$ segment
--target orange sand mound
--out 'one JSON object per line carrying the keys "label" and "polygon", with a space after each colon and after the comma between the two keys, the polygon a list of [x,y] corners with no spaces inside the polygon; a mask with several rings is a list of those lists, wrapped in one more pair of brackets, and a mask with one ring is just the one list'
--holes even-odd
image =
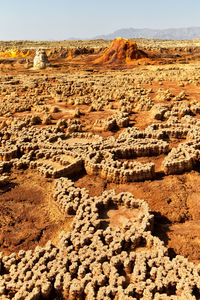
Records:
{"label": "orange sand mound", "polygon": [[110,47],[98,58],[93,61],[93,63],[97,64],[101,63],[106,64],[111,64],[115,63],[119,64],[126,63],[131,63],[133,60],[147,57],[147,54],[137,48],[137,44],[131,41],[131,40],[121,38],[118,38],[114,39]]}

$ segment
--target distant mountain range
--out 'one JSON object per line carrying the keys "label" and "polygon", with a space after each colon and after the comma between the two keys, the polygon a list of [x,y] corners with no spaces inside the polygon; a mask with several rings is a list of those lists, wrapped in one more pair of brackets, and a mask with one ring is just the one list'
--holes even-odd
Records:
{"label": "distant mountain range", "polygon": [[128,28],[120,29],[110,34],[104,35],[99,35],[94,37],[94,39],[106,39],[111,40],[117,37],[128,38],[128,39],[133,38],[141,38],[160,39],[181,40],[186,40],[191,39],[200,38],[200,27],[190,27],[186,28],[180,28],[158,29],[150,29],[146,28],[142,29]]}

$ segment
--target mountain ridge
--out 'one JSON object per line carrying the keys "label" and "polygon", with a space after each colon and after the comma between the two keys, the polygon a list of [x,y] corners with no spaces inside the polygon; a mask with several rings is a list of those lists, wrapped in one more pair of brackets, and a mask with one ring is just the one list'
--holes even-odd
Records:
{"label": "mountain ridge", "polygon": [[93,39],[106,39],[111,40],[119,37],[131,39],[129,38],[142,38],[159,39],[180,40],[189,40],[197,38],[200,38],[200,27],[193,27],[177,28],[159,29],[155,29],[143,28],[139,29],[130,27],[131,28],[125,28],[119,29],[110,34],[100,35],[95,36]]}

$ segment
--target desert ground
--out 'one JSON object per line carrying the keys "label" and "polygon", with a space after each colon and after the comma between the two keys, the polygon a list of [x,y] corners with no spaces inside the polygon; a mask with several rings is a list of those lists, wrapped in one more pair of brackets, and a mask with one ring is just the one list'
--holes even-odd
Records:
{"label": "desert ground", "polygon": [[187,41],[151,40],[145,39],[127,40],[119,38],[112,41],[101,40],[44,42],[18,41],[0,42],[0,299],[29,300],[38,299],[101,300],[156,299],[187,300],[200,299],[200,39]]}

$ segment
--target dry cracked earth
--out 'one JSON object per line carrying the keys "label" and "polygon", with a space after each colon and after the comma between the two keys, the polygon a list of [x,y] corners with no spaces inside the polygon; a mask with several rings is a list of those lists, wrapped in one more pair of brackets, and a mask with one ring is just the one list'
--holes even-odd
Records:
{"label": "dry cracked earth", "polygon": [[[200,299],[200,88],[199,40],[191,41],[127,40],[117,39],[113,41],[78,41],[50,43],[6,42],[0,44],[0,252],[0,299],[42,299],[77,299],[96,300],[155,299],[166,300]],[[33,67],[33,58],[38,47],[44,47],[49,62],[42,69]]]}

